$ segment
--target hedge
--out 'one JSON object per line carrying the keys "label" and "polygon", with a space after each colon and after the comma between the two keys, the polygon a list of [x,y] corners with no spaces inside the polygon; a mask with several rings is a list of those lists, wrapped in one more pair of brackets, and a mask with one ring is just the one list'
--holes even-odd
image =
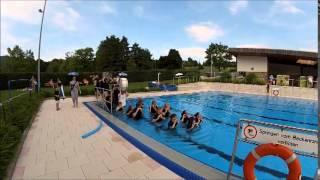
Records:
{"label": "hedge", "polygon": [[[149,70],[145,70],[143,71],[125,71],[128,75],[128,81],[131,82],[135,82],[152,81],[157,80],[158,72],[160,72],[160,79],[161,81],[166,80],[172,80],[175,74],[181,71],[184,75],[189,76],[198,76],[200,75],[199,71],[176,70],[159,70],[155,71]],[[36,79],[38,74],[34,73],[0,73],[0,90],[8,89],[8,80],[25,79],[30,79],[33,75]],[[46,82],[50,81],[51,78],[55,81],[58,77],[61,80],[64,85],[68,85],[70,80],[71,80],[71,77],[66,74],[68,73],[41,73],[41,86],[43,87]],[[20,88],[24,88],[29,85],[27,84],[30,82],[25,81],[23,82],[15,82],[11,84],[11,88],[14,89]],[[90,75],[97,74],[101,75],[103,73],[91,72],[84,72],[79,75],[78,79],[83,79],[85,78],[91,81]]]}

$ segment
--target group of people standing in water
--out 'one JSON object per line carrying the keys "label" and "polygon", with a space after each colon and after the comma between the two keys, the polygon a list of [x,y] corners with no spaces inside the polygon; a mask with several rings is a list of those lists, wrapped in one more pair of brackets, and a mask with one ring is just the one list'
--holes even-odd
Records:
{"label": "group of people standing in water", "polygon": [[[155,100],[153,100],[149,110],[152,116],[152,122],[155,123],[160,123],[169,118],[168,127],[168,129],[175,129],[179,123],[176,114],[171,114],[170,109],[170,105],[166,102],[162,108],[158,106]],[[182,127],[184,127],[189,131],[199,127],[202,122],[202,118],[199,112],[198,112],[193,116],[189,116],[187,112],[187,111],[184,110],[181,114],[180,121],[182,125]],[[143,117],[143,106],[144,108],[143,100],[139,97],[135,107],[131,105],[129,106],[127,111],[126,112],[127,116],[134,119],[134,120],[138,120]]]}

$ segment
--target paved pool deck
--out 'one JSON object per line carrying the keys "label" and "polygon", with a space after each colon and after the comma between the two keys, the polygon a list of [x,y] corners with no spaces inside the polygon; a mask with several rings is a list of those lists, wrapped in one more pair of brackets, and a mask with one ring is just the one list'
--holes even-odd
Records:
{"label": "paved pool deck", "polygon": [[92,97],[79,97],[79,108],[73,108],[70,97],[61,102],[61,111],[55,111],[55,101],[51,99],[44,101],[28,133],[17,161],[13,174],[12,179],[181,179],[178,175],[156,162],[120,136],[109,127],[104,124],[101,130],[95,134],[85,139],[80,138],[85,133],[96,128],[100,120],[86,107],[81,103],[96,100]]}
{"label": "paved pool deck", "polygon": [[[57,112],[55,109],[55,101],[51,99],[44,101],[28,133],[17,161],[12,178],[13,179],[135,179],[182,179],[178,176],[146,155],[115,132],[108,126],[104,124],[100,131],[86,139],[82,139],[81,135],[91,130],[96,128],[100,121],[82,102],[94,101],[95,97],[79,97],[79,108],[73,108],[70,97],[61,102],[61,110]],[[264,86],[248,85],[241,85],[214,83],[195,83],[178,86],[179,91],[171,92],[143,92],[130,94],[129,98],[179,94],[217,90],[254,94],[266,95]],[[291,88],[288,97],[314,100],[317,94],[314,89]],[[284,88],[282,91],[287,92]]]}

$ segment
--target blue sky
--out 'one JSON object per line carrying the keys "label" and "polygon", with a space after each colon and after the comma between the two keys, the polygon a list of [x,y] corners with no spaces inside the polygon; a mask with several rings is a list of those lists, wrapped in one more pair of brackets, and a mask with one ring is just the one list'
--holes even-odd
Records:
{"label": "blue sky", "polygon": [[[204,60],[205,50],[211,42],[220,42],[232,47],[247,47],[288,49],[312,51],[317,51],[317,0],[311,0],[289,0],[248,1],[244,0],[230,1],[157,1],[153,0],[137,1],[64,1],[48,0],[44,25],[41,57],[47,61],[53,58],[63,58],[66,52],[85,47],[91,47],[96,50],[101,40],[110,35],[125,36],[129,39],[130,44],[137,42],[141,46],[150,50],[154,58],[158,59],[160,55],[166,55],[171,48],[178,49],[183,58],[191,57],[200,60]],[[1,0],[1,55],[7,54],[6,48],[18,44],[24,49],[32,49],[37,55],[37,50],[41,15],[37,10],[43,6],[44,1],[23,0],[19,1]]]}

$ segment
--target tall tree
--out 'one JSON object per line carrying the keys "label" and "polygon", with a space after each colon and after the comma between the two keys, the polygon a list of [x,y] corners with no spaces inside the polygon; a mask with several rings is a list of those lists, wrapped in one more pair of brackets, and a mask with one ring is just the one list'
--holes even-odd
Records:
{"label": "tall tree", "polygon": [[128,45],[127,40],[124,36],[120,41],[120,39],[113,35],[109,37],[105,37],[107,38],[101,42],[96,53],[96,67],[98,71],[108,70],[111,71],[119,71],[126,70],[126,65],[127,61],[126,54],[126,49],[128,49]]}
{"label": "tall tree", "polygon": [[24,54],[25,59],[30,60],[34,60],[34,54],[32,50],[30,49],[28,50],[26,50]]}
{"label": "tall tree", "polygon": [[[129,65],[131,70],[134,67],[134,68],[139,70],[152,68],[152,62],[151,58],[152,56],[149,50],[147,49],[143,49],[138,45],[140,44],[134,43],[131,48],[131,50],[129,54],[129,62],[127,66],[129,70]],[[132,63],[136,64],[133,66]]]}
{"label": "tall tree", "polygon": [[53,59],[49,64],[46,70],[46,72],[54,73],[57,72],[65,72],[62,69],[64,65],[65,61],[64,59]]}
{"label": "tall tree", "polygon": [[9,55],[9,57],[18,59],[22,59],[21,60],[25,58],[25,54],[23,50],[17,45],[16,45],[11,49],[12,48],[7,48],[7,51]]}
{"label": "tall tree", "polygon": [[184,63],[183,63],[185,67],[195,67],[199,65],[197,60],[193,60],[193,59],[189,57],[186,62],[185,60]]}
{"label": "tall tree", "polygon": [[167,63],[167,68],[170,69],[178,69],[182,68],[182,59],[178,51],[174,49],[170,49],[170,50],[166,59]]}
{"label": "tall tree", "polygon": [[232,58],[231,54],[228,51],[228,46],[224,45],[220,43],[219,44],[215,43],[211,43],[206,51],[206,57],[207,61],[203,64],[206,65],[211,65],[211,61],[212,59],[213,66],[217,67],[220,72],[221,68],[224,68],[229,65],[229,63]]}
{"label": "tall tree", "polygon": [[93,71],[92,66],[92,65],[94,61],[94,50],[92,48],[88,47],[86,48],[76,50],[73,56],[74,56],[75,66],[76,66],[78,71],[83,72],[88,72]]}
{"label": "tall tree", "polygon": [[34,56],[32,51],[30,50],[26,50],[25,52],[17,45],[16,45],[11,49],[12,48],[7,48],[7,51],[9,55],[8,57],[3,59],[1,63],[1,72],[32,72],[36,71],[36,61],[34,60]]}
{"label": "tall tree", "polygon": [[163,69],[161,68],[166,68],[167,64],[167,56],[160,56],[158,61],[157,64],[157,68]]}

